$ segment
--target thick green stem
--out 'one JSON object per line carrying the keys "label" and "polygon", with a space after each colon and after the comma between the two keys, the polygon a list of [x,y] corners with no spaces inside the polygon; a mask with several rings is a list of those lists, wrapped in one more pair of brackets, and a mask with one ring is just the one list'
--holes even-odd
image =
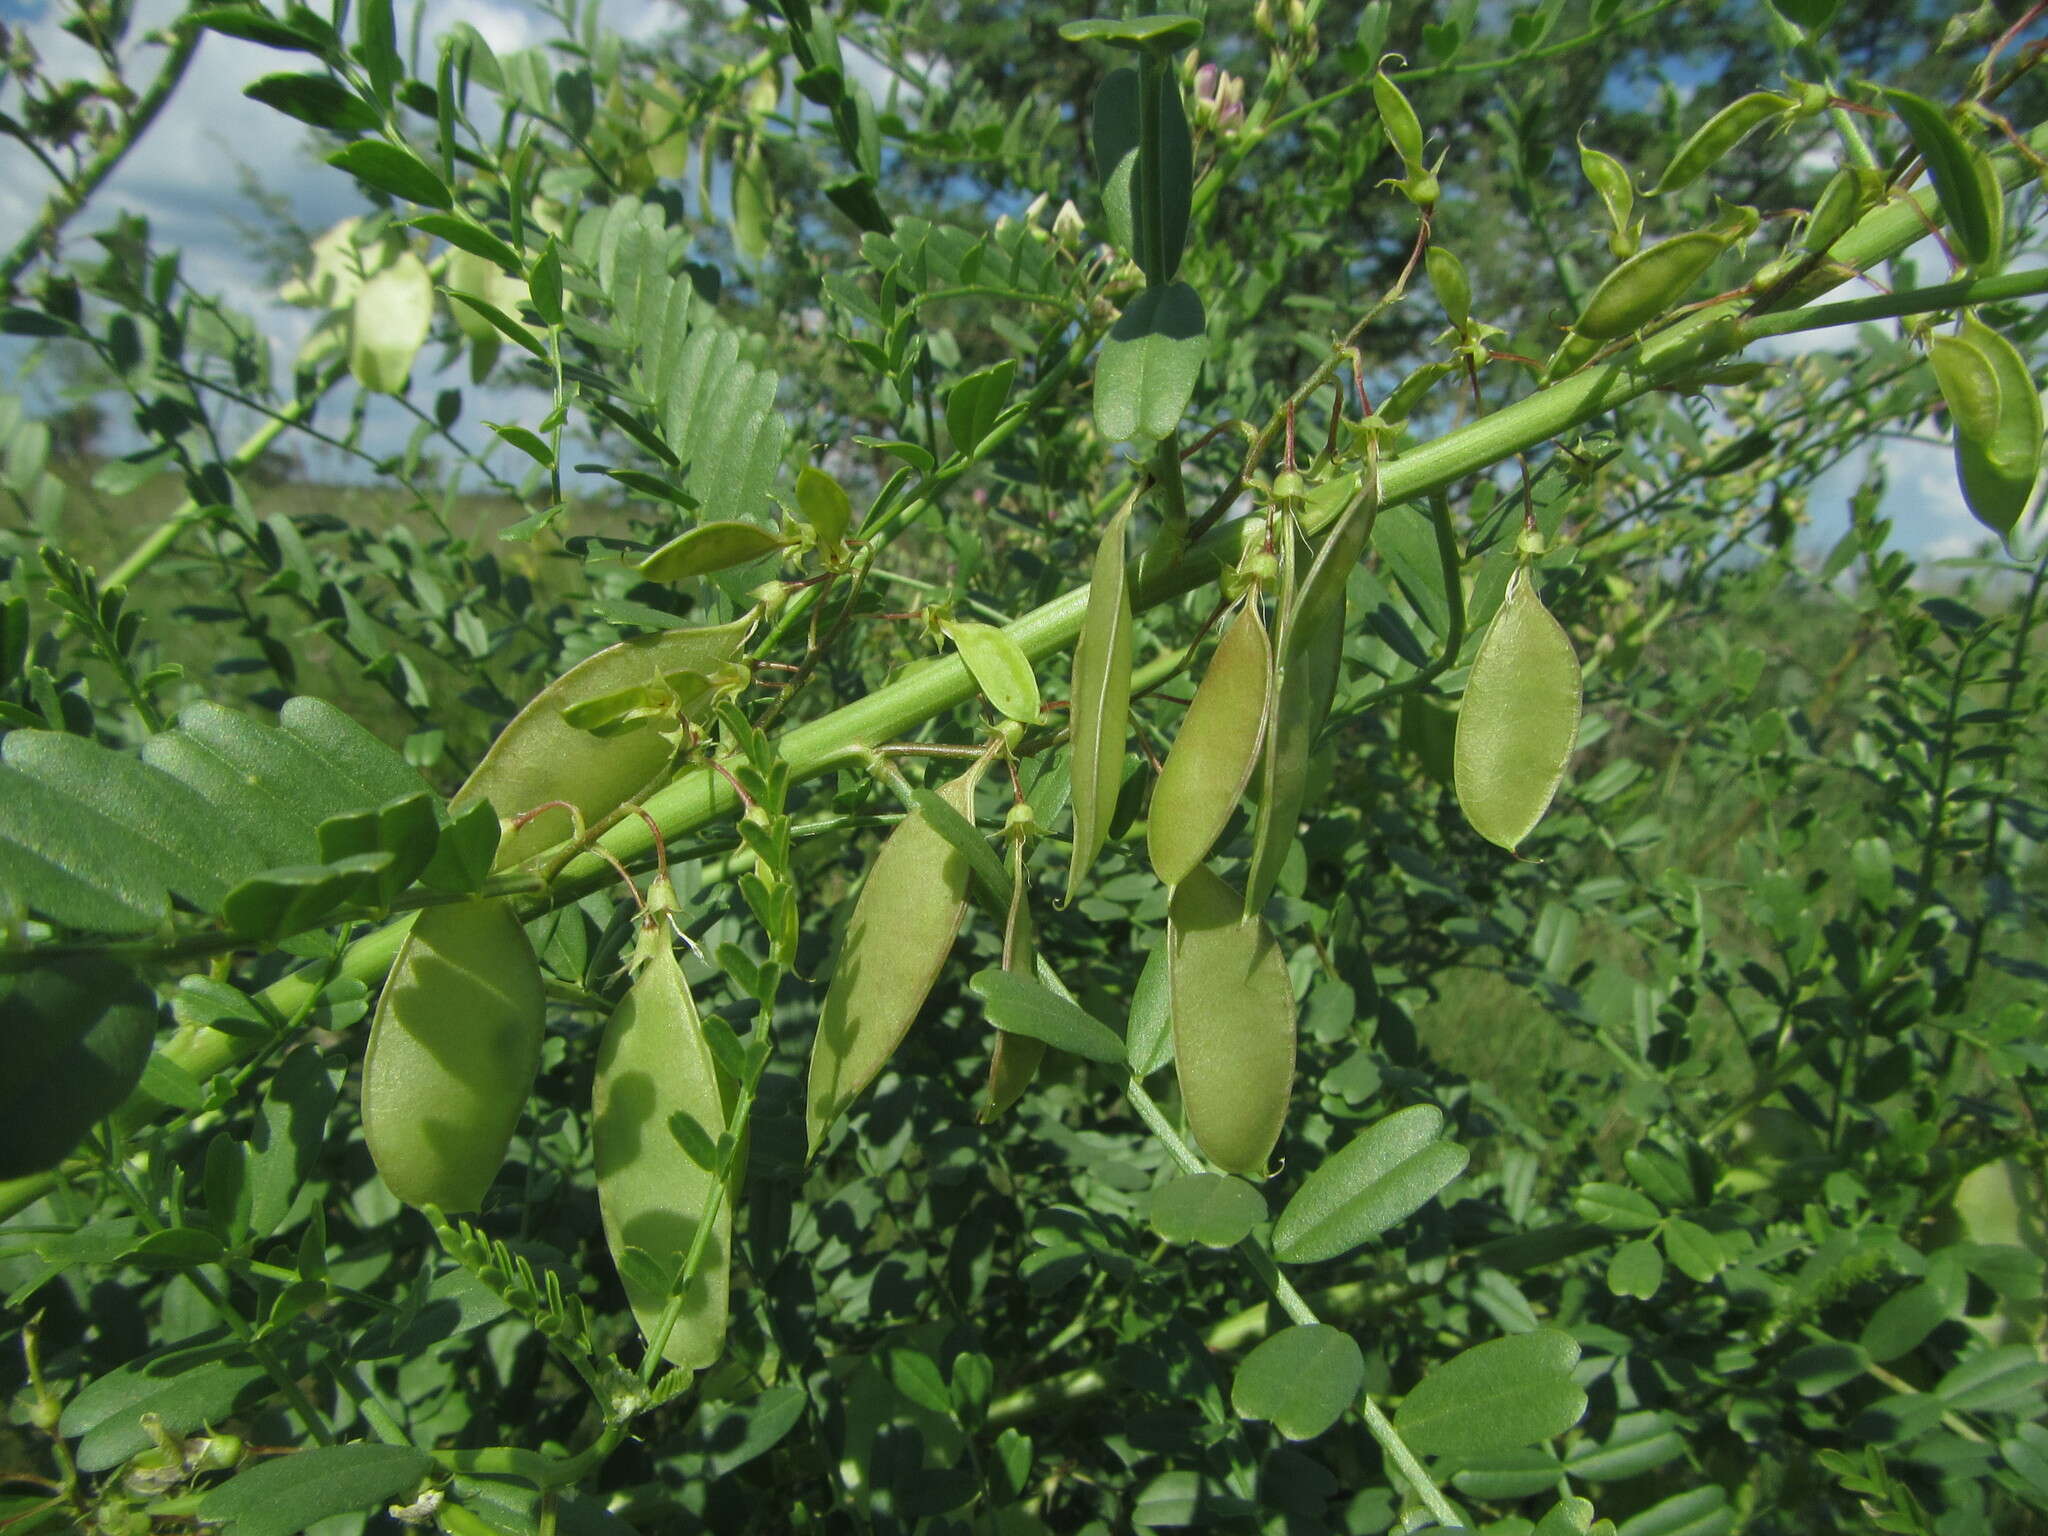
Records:
{"label": "thick green stem", "polygon": [[[1744,339],[1736,322],[1747,300],[1738,297],[1710,306],[1634,347],[1388,461],[1380,472],[1384,506],[1428,496],[1734,352]],[[784,734],[777,746],[795,781],[814,777],[967,701],[979,691],[958,653]],[[1256,522],[1230,523],[1170,561],[1142,559],[1134,583],[1134,607],[1149,608],[1204,584],[1240,554],[1240,540],[1259,531]],[[1877,209],[1838,244],[1838,256],[1860,270],[1883,262],[1919,238],[1940,212],[1930,191],[1921,191]],[[697,767],[651,798],[646,807],[668,841],[737,811],[737,799],[722,774]],[[1074,644],[1088,601],[1084,585],[1015,620],[1005,632],[1036,661]],[[185,1028],[162,1048],[167,1059],[202,1081],[244,1058],[263,1043],[200,1028]],[[349,945],[338,974],[374,987],[395,960],[404,929],[394,923]],[[569,902],[613,878],[610,864],[594,850],[570,862],[547,895],[532,902],[528,915]],[[59,1174],[46,1172],[0,1182],[0,1220],[18,1212],[58,1185]],[[644,819],[632,817],[613,827],[601,847],[627,863],[650,853],[653,838]],[[303,971],[281,978],[262,993],[265,1002],[289,1017],[306,1004],[319,973]],[[157,1101],[139,1092],[112,1117],[117,1131],[133,1131],[166,1111]],[[2014,185],[2031,172],[2017,154],[2000,160],[2001,177]],[[2048,147],[2048,125],[2028,136],[2032,148]]]}
{"label": "thick green stem", "polygon": [[[105,587],[128,586],[170,548],[187,529],[204,519],[205,509],[189,496],[147,536],[102,580]],[[285,429],[304,421],[346,369],[338,363],[324,373],[315,389],[273,414],[248,437],[229,459],[226,466],[232,471],[240,471],[256,461]]]}

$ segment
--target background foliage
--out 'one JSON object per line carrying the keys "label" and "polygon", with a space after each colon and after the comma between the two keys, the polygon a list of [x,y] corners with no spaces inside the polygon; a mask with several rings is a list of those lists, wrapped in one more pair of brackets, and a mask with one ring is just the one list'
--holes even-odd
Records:
{"label": "background foliage", "polygon": [[[1883,442],[1945,429],[1913,320],[1741,375],[1562,408],[1525,444],[1502,426],[1617,251],[1573,140],[1615,154],[1646,190],[1690,132],[1744,92],[1814,82],[1840,106],[1739,143],[1686,189],[1634,203],[1652,241],[1751,206],[1762,221],[1689,297],[1743,289],[1859,149],[1904,192],[1915,150],[1872,83],[1982,107],[1957,121],[2005,166],[2008,266],[2039,246],[2041,43],[2031,15],[1874,5],[1215,6],[1173,67],[1195,125],[1190,233],[1179,276],[1201,296],[1206,360],[1166,460],[1106,442],[1091,415],[1092,358],[1142,277],[1113,247],[1086,130],[1113,49],[1063,39],[1037,5],[678,6],[674,32],[640,45],[571,7],[548,45],[497,57],[469,27],[423,38],[390,9],[200,7],[142,40],[125,5],[78,0],[66,24],[103,53],[108,79],[53,80],[15,34],[0,126],[54,178],[48,214],[0,264],[13,355],[75,381],[76,409],[119,424],[118,454],[62,452],[94,434],[0,399],[0,965],[11,979],[137,974],[163,1015],[136,1099],[107,1105],[59,1176],[7,1168],[6,1529],[353,1531],[400,1517],[452,1531],[1418,1529],[1447,1510],[1488,1532],[1973,1532],[2048,1528],[2042,1344],[2043,820],[2041,533],[1919,568],[1888,537]],[[1171,1082],[1055,1052],[1013,1112],[977,1122],[991,1036],[976,974],[1003,961],[1003,924],[973,910],[914,1032],[814,1160],[804,1158],[803,1063],[859,875],[903,805],[848,746],[979,744],[998,720],[940,637],[941,618],[1012,623],[1056,705],[1100,528],[1141,489],[1134,774],[1109,845],[1069,907],[1060,708],[982,786],[984,829],[1024,796],[1037,946],[1085,1012],[1136,1041],[1167,903],[1143,856],[1144,794],[1201,665],[1245,520],[1181,550],[1225,509],[1270,507],[1282,466],[1355,486],[1367,437],[1417,495],[1390,499],[1349,587],[1345,666],[1270,920],[1300,1003],[1296,1092],[1268,1186],[1186,1186]],[[726,1355],[690,1382],[646,1370],[593,1195],[589,1102],[599,1027],[625,990],[634,905],[596,856],[485,887],[520,900],[551,998],[542,1075],[475,1227],[436,1223],[387,1193],[365,1151],[353,1079],[399,908],[480,888],[490,849],[445,803],[507,720],[551,679],[618,638],[734,617],[780,574],[739,691],[702,724],[758,815],[700,766],[654,797],[698,999],[755,1073]],[[363,193],[361,219],[295,251],[288,297],[319,322],[296,357],[191,281],[140,220],[96,216],[91,195],[174,89],[209,28],[277,51],[267,95]],[[1540,581],[1585,665],[1585,720],[1565,790],[1516,860],[1471,832],[1448,789],[1452,711],[1527,516],[1546,538]],[[1277,1268],[1263,1220],[1355,1135],[1420,1105],[1469,1160],[1338,1259]],[[636,562],[689,526],[722,519],[812,534],[787,550],[687,581],[649,581]],[[1424,127],[1441,198],[1408,199],[1369,84],[1384,54]],[[209,801],[216,821],[116,816],[120,774],[147,761]],[[797,477],[811,463],[846,490],[859,543],[839,562]],[[2039,367],[2042,315],[2023,278],[1980,311]],[[74,1080],[10,1037],[9,1115]],[[1836,299],[1954,276],[1938,241]],[[428,298],[424,341],[358,293],[384,277]],[[1418,265],[1424,238],[1463,259],[1469,322]],[[354,464],[339,484],[294,477],[288,454],[317,442]],[[648,873],[652,836],[628,819],[605,845]],[[1362,1374],[1327,1336],[1277,1332],[1310,1314],[1357,1340]],[[1863,473],[1845,516],[1815,486],[1844,463]],[[1246,1366],[1270,1334],[1309,1351]]]}

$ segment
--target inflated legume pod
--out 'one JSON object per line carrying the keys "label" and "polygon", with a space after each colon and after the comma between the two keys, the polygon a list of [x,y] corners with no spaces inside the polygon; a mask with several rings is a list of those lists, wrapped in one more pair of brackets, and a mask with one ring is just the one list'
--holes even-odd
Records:
{"label": "inflated legume pod", "polygon": [[1575,743],[1580,709],[1580,670],[1568,636],[1538,597],[1525,565],[1517,565],[1470,670],[1459,712],[1454,752],[1456,798],[1472,827],[1487,839],[1512,852],[1540,820],[1554,796]]}
{"label": "inflated legume pod", "polygon": [[1248,915],[1258,915],[1275,888],[1283,861],[1294,842],[1307,787],[1311,752],[1329,711],[1341,673],[1345,615],[1341,596],[1336,609],[1322,613],[1313,632],[1288,636],[1283,643],[1272,718],[1262,755],[1258,810],[1254,818],[1254,847],[1246,878],[1245,909]]}
{"label": "inflated legume pod", "polygon": [[1754,129],[1775,118],[1784,116],[1794,105],[1792,99],[1776,92],[1758,91],[1747,94],[1719,110],[1680,146],[1649,195],[1656,196],[1682,189],[1732,151]]}
{"label": "inflated legume pod", "polygon": [[501,1163],[537,1073],[542,1041],[544,997],[540,967],[509,900],[501,898],[426,908],[415,920],[381,992],[364,1061],[361,1092],[364,1136],[372,1158],[392,1193],[408,1203],[461,1211],[479,1207]]}
{"label": "inflated legume pod", "polygon": [[1074,654],[1070,707],[1071,789],[1073,839],[1066,894],[1069,904],[1106,840],[1120,790],[1125,762],[1132,655],[1132,609],[1126,576],[1125,547],[1128,514],[1120,514],[1105,528],[1094,557],[1087,611]]}
{"label": "inflated legume pod", "polygon": [[1294,994],[1280,947],[1260,919],[1244,917],[1240,895],[1199,864],[1176,885],[1169,908],[1169,971],[1175,1064],[1188,1123],[1203,1153],[1225,1171],[1261,1177],[1284,1124],[1293,1079],[1295,1046]]}
{"label": "inflated legume pod", "polygon": [[1628,336],[1682,300],[1728,245],[1727,236],[1711,231],[1697,231],[1676,236],[1640,251],[1609,272],[1588,299],[1572,330],[1577,336],[1592,341],[1608,341]]}
{"label": "inflated legume pod", "polygon": [[1950,416],[1958,478],[1967,504],[1975,517],[2003,539],[2008,537],[2029,503],[2042,466],[2043,426],[2042,402],[2022,356],[2006,337],[1967,314],[1957,335],[1930,339],[1930,355]]}
{"label": "inflated legume pod", "polygon": [[[969,879],[968,861],[920,813],[912,812],[893,830],[876,855],[848,923],[822,1009],[810,1060],[807,1094],[808,1153],[814,1156],[830,1126],[881,1071],[914,1021],[948,955],[965,910]],[[967,820],[973,819],[973,793],[984,768],[980,763],[938,791]]]}
{"label": "inflated legume pod", "polygon": [[[733,657],[751,626],[743,620],[721,626],[678,629],[623,642],[588,657],[543,689],[515,715],[450,802],[451,813],[487,798],[503,822],[554,799],[576,804],[588,825],[645,791],[670,763],[675,748],[652,723],[628,734],[601,737],[568,724],[561,716],[565,708],[637,687],[658,687],[664,677],[679,673],[707,675]],[[494,866],[501,870],[521,864],[571,835],[568,816],[555,810],[503,836]],[[683,718],[695,719],[710,704],[709,692],[701,692],[679,710]]]}
{"label": "inflated legume pod", "polygon": [[647,1284],[649,1267],[624,1261],[628,1248],[647,1256],[653,1272],[673,1277],[680,1272],[708,1212],[712,1230],[662,1352],[670,1363],[701,1370],[720,1356],[727,1325],[732,1209],[730,1198],[717,1198],[718,1177],[691,1158],[669,1126],[673,1116],[688,1116],[714,1146],[728,1126],[722,1084],[690,991],[665,930],[657,926],[644,938],[639,973],[605,1026],[597,1057],[592,1128],[595,1172],[604,1231],[642,1335],[652,1340],[667,1311],[672,1290]]}
{"label": "inflated legume pod", "polygon": [[[986,1098],[979,1117],[984,1122],[991,1121],[1012,1107],[1030,1084],[1045,1054],[1046,1042],[1035,1037],[1006,1030],[997,1030],[992,1051]],[[1014,909],[1005,970],[1027,977],[1035,976],[1036,940],[1028,905],[1019,905]]]}
{"label": "inflated legume pod", "polygon": [[1273,682],[1271,647],[1255,600],[1246,601],[1219,641],[1166,760],[1154,794],[1148,827],[1148,849],[1155,874],[1168,886],[1176,885],[1206,857],[1237,806],[1255,766],[1271,709]]}

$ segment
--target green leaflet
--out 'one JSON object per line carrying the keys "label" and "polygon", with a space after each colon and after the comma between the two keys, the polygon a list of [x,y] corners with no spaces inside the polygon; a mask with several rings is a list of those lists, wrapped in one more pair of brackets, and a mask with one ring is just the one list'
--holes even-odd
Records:
{"label": "green leaflet", "polygon": [[388,1188],[407,1203],[460,1211],[479,1207],[503,1159],[539,1067],[545,1001],[539,964],[508,899],[428,907],[415,919],[379,998],[364,1061],[361,1092],[364,1140]]}
{"label": "green leaflet", "polygon": [[1233,1380],[1232,1406],[1241,1418],[1269,1420],[1288,1440],[1301,1441],[1319,1437],[1355,1405],[1364,1383],[1365,1362],[1358,1344],[1347,1332],[1330,1325],[1320,1323],[1288,1327],[1262,1341],[1240,1364]]}
{"label": "green leaflet", "polygon": [[1132,609],[1126,575],[1125,548],[1129,511],[1114,517],[1102,534],[1093,562],[1087,612],[1074,652],[1070,709],[1072,766],[1073,842],[1065,898],[1070,904],[1107,837],[1125,766],[1132,651]]}
{"label": "green leaflet", "polygon": [[1924,159],[1936,195],[1961,254],[1973,266],[1988,274],[1999,267],[2003,241],[2003,190],[1987,158],[1965,140],[1941,108],[1919,96],[1902,90],[1885,90],[1885,97],[1904,123],[1917,153]]}
{"label": "green leaflet", "polygon": [[[585,659],[538,693],[512,719],[450,802],[451,815],[487,798],[504,820],[553,800],[574,803],[588,826],[648,788],[672,760],[672,743],[652,726],[620,736],[601,737],[578,729],[562,718],[563,709],[638,687],[657,685],[676,673],[707,675],[734,655],[749,629],[747,620],[720,626],[679,629],[623,642]],[[567,816],[553,810],[503,837],[494,867],[502,870],[523,863],[572,834]],[[678,704],[682,719],[699,719],[712,698],[708,690]]]}
{"label": "green leaflet", "polygon": [[1457,799],[1470,824],[1485,838],[1512,852],[1537,824],[1554,796],[1575,742],[1580,708],[1580,670],[1568,637],[1538,597],[1525,566],[1517,566],[1470,670],[1458,717],[1454,767]]}
{"label": "green leaflet", "polygon": [[1433,1105],[1415,1105],[1385,1117],[1314,1168],[1276,1222],[1272,1238],[1275,1255],[1288,1263],[1307,1263],[1336,1258],[1392,1227],[1422,1206],[1465,1168],[1470,1153],[1458,1143],[1438,1139],[1444,1120]]}
{"label": "green leaflet", "polygon": [[1148,850],[1155,873],[1167,886],[1177,885],[1197,867],[1219,837],[1242,796],[1256,763],[1272,707],[1273,671],[1271,648],[1254,599],[1243,604],[1217,645],[1159,776],[1148,825]]}
{"label": "green leaflet", "polygon": [[142,1076],[155,1034],[159,1006],[155,993],[128,970],[103,959],[59,959],[24,973],[0,976],[0,1040],[5,1040],[8,1066],[0,1085],[0,1178],[15,1178],[57,1166],[97,1122],[120,1106]]}
{"label": "green leaflet", "polygon": [[852,507],[847,493],[834,477],[822,469],[808,465],[798,472],[794,488],[798,516],[809,526],[821,549],[832,555],[839,552],[852,520]]}
{"label": "green leaflet", "polygon": [[653,405],[628,417],[675,465],[687,467],[686,486],[705,521],[761,522],[771,510],[770,490],[779,472],[787,441],[787,424],[774,408],[779,376],[743,356],[740,335],[717,319],[685,265],[687,244],[681,230],[668,228],[658,207],[626,198],[578,222],[574,243],[578,257],[597,272],[619,332],[631,337],[636,386]]}
{"label": "green leaflet", "polygon": [[1097,172],[1113,243],[1136,262],[1152,287],[1170,284],[1180,264],[1191,208],[1193,181],[1192,141],[1178,82],[1170,71],[1158,70],[1154,76],[1154,109],[1160,158],[1157,167],[1145,167],[1140,160],[1146,83],[1140,73],[1147,66],[1121,67],[1108,73],[1099,85],[1093,106],[1092,139]]}
{"label": "green leaflet", "polygon": [[1292,986],[1280,948],[1261,920],[1244,918],[1241,897],[1205,867],[1197,866],[1175,888],[1169,909],[1169,967],[1175,1064],[1188,1123],[1204,1154],[1225,1171],[1261,1178],[1285,1120],[1294,1072],[1295,1014]]}
{"label": "green leaflet", "polygon": [[1010,636],[994,626],[974,621],[950,621],[943,625],[944,633],[952,640],[985,697],[1006,717],[1029,725],[1040,719],[1040,694],[1030,661]]}
{"label": "green leaflet", "polygon": [[1189,284],[1179,283],[1144,290],[1130,303],[1103,344],[1097,360],[1093,402],[1096,427],[1110,441],[1157,440],[1176,431],[1190,399],[1206,354],[1205,320],[1201,301]]}
{"label": "green leaflet", "polygon": [[0,745],[0,882],[32,909],[68,926],[108,933],[145,932],[163,923],[173,894],[201,912],[217,912],[232,889],[268,868],[323,863],[314,828],[324,819],[361,813],[422,791],[417,773],[361,726],[320,700],[288,700],[278,726],[205,702],[186,707],[174,727],[151,738],[138,757],[67,733],[12,730]]}
{"label": "green leaflet", "polygon": [[423,263],[408,251],[366,281],[356,294],[351,313],[349,363],[351,374],[368,390],[392,394],[403,394],[414,360],[425,343],[432,321],[434,285]]}
{"label": "green leaflet", "polygon": [[[671,1116],[687,1115],[714,1145],[727,1129],[726,1112],[719,1077],[696,1007],[664,927],[655,930],[644,962],[630,989],[607,1021],[597,1054],[591,1128],[596,1181],[605,1234],[641,1332],[651,1341],[666,1311],[671,1291],[642,1283],[649,1265],[657,1275],[677,1276],[719,1187],[718,1175],[691,1157],[670,1127]],[[702,1370],[722,1352],[727,1319],[732,1203],[720,1198],[708,1244],[687,1289],[680,1317],[664,1343],[663,1357],[673,1364]],[[624,1259],[629,1248],[646,1257],[648,1266]]]}
{"label": "green leaflet", "polygon": [[[850,917],[822,1008],[810,1060],[807,1094],[808,1154],[814,1157],[831,1125],[880,1072],[916,1018],[952,946],[966,906],[969,873],[966,859],[918,812],[901,821],[879,849]],[[981,762],[939,790],[942,797],[971,822],[974,790],[984,769]]]}
{"label": "green leaflet", "polygon": [[636,569],[652,582],[676,582],[738,566],[779,551],[787,542],[770,529],[743,522],[715,521],[691,528],[646,556]]}

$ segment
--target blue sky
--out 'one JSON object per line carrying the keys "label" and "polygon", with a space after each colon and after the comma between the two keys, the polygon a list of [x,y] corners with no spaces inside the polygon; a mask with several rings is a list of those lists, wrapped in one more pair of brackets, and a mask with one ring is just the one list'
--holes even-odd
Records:
{"label": "blue sky", "polygon": [[[148,216],[160,246],[183,248],[187,279],[257,317],[272,338],[277,367],[286,367],[314,320],[312,313],[276,303],[236,227],[255,216],[238,191],[237,162],[265,187],[288,198],[298,222],[315,232],[360,209],[351,180],[309,153],[308,133],[270,109],[243,97],[241,88],[260,75],[295,66],[291,56],[211,34],[204,41],[183,89],[101,194],[71,239],[102,225],[116,208]],[[1966,555],[1983,537],[1961,501],[1947,444],[1931,439],[1882,445],[1892,483],[1885,507],[1905,548],[1930,555]],[[542,42],[555,31],[551,20],[518,0],[427,0],[422,33],[430,38],[458,18],[477,28],[500,53]],[[91,67],[88,53],[56,28],[60,7],[0,0],[0,16],[28,31],[52,73]],[[0,238],[11,242],[40,207],[45,187],[40,172],[17,152],[0,184]],[[470,390],[465,423],[474,436],[479,419],[532,420],[546,409],[532,390]],[[1854,462],[1833,473],[1813,501],[1817,538],[1832,543],[1862,467]],[[659,0],[614,0],[604,11],[610,25],[637,38],[656,36],[672,14]],[[139,41],[182,9],[179,0],[139,0],[133,36],[144,56],[153,51]],[[1855,346],[1854,335],[1820,334],[1781,340],[1778,353]],[[379,446],[397,446],[411,423],[377,401],[384,423],[371,422]],[[314,473],[343,473],[332,453],[307,457]],[[1939,272],[1940,259],[1930,245],[1918,263],[1923,274]],[[426,389],[467,382],[465,376],[424,381]],[[518,471],[508,458],[499,467],[516,478]],[[887,89],[877,69],[874,89]]]}

